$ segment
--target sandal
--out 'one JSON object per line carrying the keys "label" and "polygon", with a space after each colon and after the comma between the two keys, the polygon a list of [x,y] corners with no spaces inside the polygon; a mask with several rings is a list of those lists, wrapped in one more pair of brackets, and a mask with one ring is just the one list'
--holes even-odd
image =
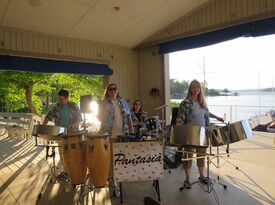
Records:
{"label": "sandal", "polygon": [[209,178],[205,177],[199,177],[200,182],[202,182],[204,184],[208,185],[210,181]]}
{"label": "sandal", "polygon": [[191,185],[189,181],[187,180],[184,181],[184,186],[182,186],[186,189],[191,189]]}

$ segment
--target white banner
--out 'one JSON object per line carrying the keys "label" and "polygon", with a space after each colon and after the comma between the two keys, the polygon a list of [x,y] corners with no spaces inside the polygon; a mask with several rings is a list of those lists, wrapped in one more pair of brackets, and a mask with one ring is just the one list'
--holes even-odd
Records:
{"label": "white banner", "polygon": [[114,178],[116,182],[138,181],[147,180],[157,180],[162,178],[164,173],[163,172],[163,146],[162,142],[156,141],[149,141],[145,142],[115,142],[113,145],[113,160],[114,174]]}

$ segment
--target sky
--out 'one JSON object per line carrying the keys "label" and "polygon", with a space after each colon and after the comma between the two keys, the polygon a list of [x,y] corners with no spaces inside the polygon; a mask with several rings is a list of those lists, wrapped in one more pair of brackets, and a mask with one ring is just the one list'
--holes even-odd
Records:
{"label": "sky", "polygon": [[270,35],[256,38],[251,37],[247,38],[243,37],[210,46],[193,49],[171,53],[169,55],[170,79],[176,79],[181,82],[183,80],[189,81],[196,79],[203,83],[204,80],[204,69],[205,71],[205,79],[208,84],[208,89],[224,89],[226,88],[232,91],[243,89],[255,89],[271,87],[275,87],[275,35]]}

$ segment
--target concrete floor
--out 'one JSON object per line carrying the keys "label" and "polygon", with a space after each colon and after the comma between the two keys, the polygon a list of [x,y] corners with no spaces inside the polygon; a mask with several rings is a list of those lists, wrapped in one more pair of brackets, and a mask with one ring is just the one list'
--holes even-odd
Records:
{"label": "concrete floor", "polygon": [[[221,204],[226,205],[237,204],[248,205],[269,204],[275,204],[275,146],[274,142],[275,134],[259,132],[254,132],[253,138],[249,140],[244,140],[230,145],[230,157],[224,155],[224,159],[229,162],[219,159],[223,166],[218,170],[214,165],[217,159],[213,159],[213,163],[210,166],[210,176],[215,180],[219,174],[222,183],[228,186],[226,190],[217,183],[214,186],[214,191],[207,193],[201,188],[199,184],[194,184],[190,190],[179,191],[179,187],[183,184],[184,178],[184,174],[180,168],[172,169],[170,174],[166,170],[164,179],[160,180],[161,205],[190,204],[203,204],[207,205],[218,204],[216,200]],[[37,200],[37,196],[48,173],[49,167],[45,161],[45,150],[39,147],[34,146],[33,142],[27,140],[23,141],[18,141],[11,139],[3,133],[0,139],[0,204],[7,205],[21,204],[22,205],[31,205],[35,204],[40,205],[48,204],[52,205],[91,204],[115,205],[120,204],[119,198],[112,196],[113,191],[108,188],[98,189],[81,197],[79,196],[80,190],[65,190],[69,188],[67,182],[61,182],[54,184],[48,184],[40,200]],[[147,181],[143,182],[133,182],[123,183],[123,192],[124,204],[129,205],[142,205],[144,196],[158,197],[157,196],[152,186],[152,181]],[[195,181],[198,177],[198,172],[195,163],[193,163],[192,171],[192,180]],[[220,147],[220,151],[224,153],[224,147]]]}

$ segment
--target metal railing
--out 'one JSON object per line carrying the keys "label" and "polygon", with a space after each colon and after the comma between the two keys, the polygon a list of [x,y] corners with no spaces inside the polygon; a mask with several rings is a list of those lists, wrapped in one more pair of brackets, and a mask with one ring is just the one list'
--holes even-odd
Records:
{"label": "metal railing", "polygon": [[271,110],[275,110],[275,106],[260,106],[242,105],[208,105],[209,111],[214,114],[216,115],[224,118],[225,122],[233,122],[241,120],[248,119],[254,116],[258,115],[262,115],[267,113],[271,111]]}

